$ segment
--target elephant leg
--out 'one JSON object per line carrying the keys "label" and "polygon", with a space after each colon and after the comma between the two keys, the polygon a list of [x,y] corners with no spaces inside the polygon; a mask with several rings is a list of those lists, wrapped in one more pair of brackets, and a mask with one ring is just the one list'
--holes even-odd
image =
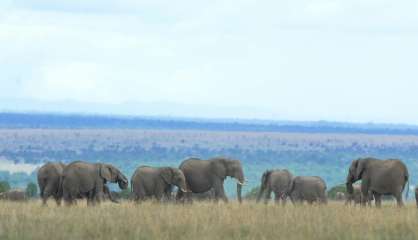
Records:
{"label": "elephant leg", "polygon": [[54,196],[55,201],[57,205],[57,206],[61,206],[61,200],[62,198],[58,196]]}
{"label": "elephant leg", "polygon": [[374,193],[374,195],[375,203],[376,207],[380,208],[381,206],[381,194],[377,193]]}
{"label": "elephant leg", "polygon": [[287,201],[287,196],[284,194],[282,194],[281,197],[282,206],[285,206]]}
{"label": "elephant leg", "polygon": [[176,203],[184,203],[185,201],[185,193],[181,191],[177,191],[176,196]]}
{"label": "elephant leg", "polygon": [[215,201],[219,201],[217,200],[222,199],[226,204],[228,201],[228,200],[225,194],[223,185],[223,181],[217,180],[214,186],[215,192]]}
{"label": "elephant leg", "polygon": [[154,196],[156,200],[161,202],[164,196],[164,193],[163,189],[156,189],[154,193]]}
{"label": "elephant leg", "polygon": [[74,201],[75,197],[74,197],[69,193],[64,192],[63,196],[65,204],[68,206],[70,206],[74,205]]}
{"label": "elephant leg", "polygon": [[267,189],[267,191],[265,195],[264,203],[267,204],[270,199],[271,199],[271,195],[272,191],[271,189]]}
{"label": "elephant leg", "polygon": [[399,192],[395,194],[396,202],[397,200],[397,205],[398,207],[402,207],[404,206],[402,196],[402,192]]}
{"label": "elephant leg", "polygon": [[364,180],[365,181],[362,181],[361,187],[360,202],[361,206],[366,206],[366,202],[368,201],[369,192],[368,185],[368,181]]}
{"label": "elephant leg", "polygon": [[281,195],[280,192],[275,192],[275,203],[278,204],[279,204],[281,199]]}

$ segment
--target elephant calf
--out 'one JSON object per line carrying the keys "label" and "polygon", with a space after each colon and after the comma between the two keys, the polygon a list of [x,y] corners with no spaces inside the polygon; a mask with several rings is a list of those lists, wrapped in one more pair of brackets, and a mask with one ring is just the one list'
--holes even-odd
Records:
{"label": "elephant calf", "polygon": [[343,201],[345,198],[345,193],[343,192],[337,192],[335,196],[335,199],[338,201]]}
{"label": "elephant calf", "polygon": [[326,189],[327,188],[326,184],[322,178],[315,176],[297,176],[292,180],[292,184],[289,192],[291,201],[294,203],[301,203],[306,200],[310,205],[314,202],[318,202],[322,204],[327,204]]}
{"label": "elephant calf", "polygon": [[173,186],[178,186],[179,191],[186,192],[187,190],[185,177],[183,173],[180,169],[176,168],[168,167],[160,167],[158,168],[146,166],[141,166],[136,169],[131,179],[131,186],[135,201],[141,201],[152,197],[158,200],[162,200],[164,196],[169,199],[171,198],[171,190]]}
{"label": "elephant calf", "polygon": [[271,197],[271,193],[274,192],[275,196],[275,202],[278,203],[281,199],[283,206],[286,202],[286,199],[289,193],[293,177],[293,176],[288,170],[284,169],[285,170],[268,170],[264,172],[261,179],[261,183],[260,190],[257,197],[257,202],[259,202],[264,192],[267,191],[265,198],[265,202],[266,204]]}
{"label": "elephant calf", "polygon": [[4,200],[17,201],[25,201],[27,199],[26,196],[25,192],[21,190],[17,189],[13,190],[8,190],[10,191],[0,193],[0,199]]}
{"label": "elephant calf", "polygon": [[[351,194],[349,193],[347,193],[345,205],[350,204],[350,206],[353,201],[354,203],[354,205],[361,204],[363,196],[362,195],[361,190],[361,186],[356,184],[357,185],[353,185],[353,190]],[[364,200],[368,203],[368,206],[371,206],[371,203],[374,199],[373,195],[370,191],[368,194],[368,198]]]}

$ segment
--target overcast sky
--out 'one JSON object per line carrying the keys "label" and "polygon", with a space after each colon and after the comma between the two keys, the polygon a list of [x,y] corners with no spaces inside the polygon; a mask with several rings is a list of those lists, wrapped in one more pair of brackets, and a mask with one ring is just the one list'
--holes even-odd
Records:
{"label": "overcast sky", "polygon": [[[333,121],[418,123],[418,0],[333,0],[313,0],[266,1],[244,0],[235,1],[219,0],[202,1],[136,0],[0,0],[0,99],[29,99],[49,101],[70,101],[111,104],[130,102],[180,104],[232,107],[229,117],[246,118],[268,118],[292,120],[328,120]],[[225,117],[223,113],[214,111],[214,117]],[[134,109],[131,114],[142,114],[140,109]],[[234,107],[248,110],[234,112]]]}

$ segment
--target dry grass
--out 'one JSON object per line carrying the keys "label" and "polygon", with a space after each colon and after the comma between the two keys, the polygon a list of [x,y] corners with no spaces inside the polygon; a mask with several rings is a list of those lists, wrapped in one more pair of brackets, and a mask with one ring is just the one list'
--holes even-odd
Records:
{"label": "dry grass", "polygon": [[74,207],[57,207],[51,201],[48,207],[42,207],[40,202],[21,203],[5,202],[0,202],[0,239],[203,239],[322,239],[418,239],[418,211],[412,204],[402,209],[398,209],[392,204],[386,205],[381,209],[353,207],[345,207],[340,203],[332,202],[325,206],[294,206],[290,204],[286,206],[266,205],[247,202],[241,205],[237,203],[222,204],[197,202],[191,205],[161,204],[148,202],[139,205],[129,202],[119,204],[105,203],[95,207],[87,207],[84,203]]}

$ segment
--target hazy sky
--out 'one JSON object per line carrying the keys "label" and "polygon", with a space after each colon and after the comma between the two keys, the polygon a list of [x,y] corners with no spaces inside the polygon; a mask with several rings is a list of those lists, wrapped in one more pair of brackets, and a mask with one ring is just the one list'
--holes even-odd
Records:
{"label": "hazy sky", "polygon": [[[34,99],[54,102],[63,100],[112,104],[131,102],[191,104],[209,106],[243,107],[250,110],[231,115],[246,118],[272,118],[294,120],[328,120],[418,123],[418,1],[414,0],[315,0],[264,1],[246,0],[175,1],[163,0],[0,0],[0,99]],[[260,109],[266,114],[259,116],[252,109]],[[138,108],[131,114],[142,114]]]}

